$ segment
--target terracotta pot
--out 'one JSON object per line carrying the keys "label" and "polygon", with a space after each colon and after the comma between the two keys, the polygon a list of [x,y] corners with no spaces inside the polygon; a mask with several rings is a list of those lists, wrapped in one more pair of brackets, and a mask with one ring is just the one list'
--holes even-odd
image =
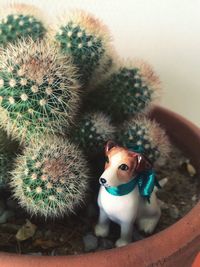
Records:
{"label": "terracotta pot", "polygon": [[[122,248],[93,253],[86,254],[78,256],[58,256],[52,257],[44,256],[40,257],[36,256],[21,256],[12,254],[2,253],[0,255],[0,267],[21,267],[25,266],[32,267],[97,267],[127,267],[160,266],[183,267],[187,267],[191,266],[194,259],[198,253],[200,248],[200,201],[186,216],[173,225],[149,238],[136,242]],[[172,112],[160,107],[155,107],[151,114],[151,117],[156,119],[161,125],[163,125],[174,142],[190,156],[195,167],[200,172],[200,129],[182,117]]]}
{"label": "terracotta pot", "polygon": [[195,259],[195,261],[193,263],[192,267],[199,267],[200,265],[200,252]]}

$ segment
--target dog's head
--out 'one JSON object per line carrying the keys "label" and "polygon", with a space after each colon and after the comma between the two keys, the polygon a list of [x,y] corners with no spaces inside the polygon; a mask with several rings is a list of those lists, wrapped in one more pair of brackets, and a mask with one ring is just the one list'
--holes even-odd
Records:
{"label": "dog's head", "polygon": [[106,187],[114,186],[115,187],[128,182],[138,173],[146,169],[147,169],[151,168],[151,164],[145,159],[145,157],[138,153],[131,151],[124,147],[119,146],[115,143],[111,141],[108,141],[105,147],[105,154],[106,158],[105,169],[99,180],[101,185],[103,185]]}

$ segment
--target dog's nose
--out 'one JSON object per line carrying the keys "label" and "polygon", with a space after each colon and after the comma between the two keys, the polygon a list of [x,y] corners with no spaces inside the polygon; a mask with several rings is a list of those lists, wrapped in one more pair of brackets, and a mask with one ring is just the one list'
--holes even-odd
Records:
{"label": "dog's nose", "polygon": [[100,178],[100,182],[103,184],[105,184],[107,182],[106,179],[102,178]]}

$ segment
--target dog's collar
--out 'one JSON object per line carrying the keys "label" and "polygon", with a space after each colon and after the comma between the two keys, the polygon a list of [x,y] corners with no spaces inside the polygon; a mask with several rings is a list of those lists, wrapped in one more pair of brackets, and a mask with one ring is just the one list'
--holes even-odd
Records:
{"label": "dog's collar", "polygon": [[122,184],[116,187],[105,187],[106,191],[111,194],[115,196],[121,196],[126,195],[133,191],[136,186],[138,182],[138,181],[137,177],[135,177],[128,182],[129,183]]}
{"label": "dog's collar", "polygon": [[115,196],[123,196],[128,194],[134,190],[136,186],[137,184],[138,186],[140,195],[148,200],[148,202],[150,201],[151,193],[153,192],[154,186],[157,186],[158,188],[162,188],[161,187],[157,179],[156,178],[155,173],[153,169],[152,169],[140,173],[130,181],[127,183],[120,185],[116,187],[105,187],[106,191],[111,194]]}

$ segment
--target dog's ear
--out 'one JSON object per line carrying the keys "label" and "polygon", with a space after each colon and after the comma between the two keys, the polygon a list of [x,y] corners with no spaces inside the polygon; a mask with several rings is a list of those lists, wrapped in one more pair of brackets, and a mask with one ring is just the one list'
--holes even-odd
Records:
{"label": "dog's ear", "polygon": [[135,171],[138,173],[152,168],[152,164],[142,155],[141,154],[137,154],[137,163]]}
{"label": "dog's ear", "polygon": [[106,155],[108,151],[114,147],[119,146],[113,141],[109,140],[106,144],[105,149],[105,153]]}

